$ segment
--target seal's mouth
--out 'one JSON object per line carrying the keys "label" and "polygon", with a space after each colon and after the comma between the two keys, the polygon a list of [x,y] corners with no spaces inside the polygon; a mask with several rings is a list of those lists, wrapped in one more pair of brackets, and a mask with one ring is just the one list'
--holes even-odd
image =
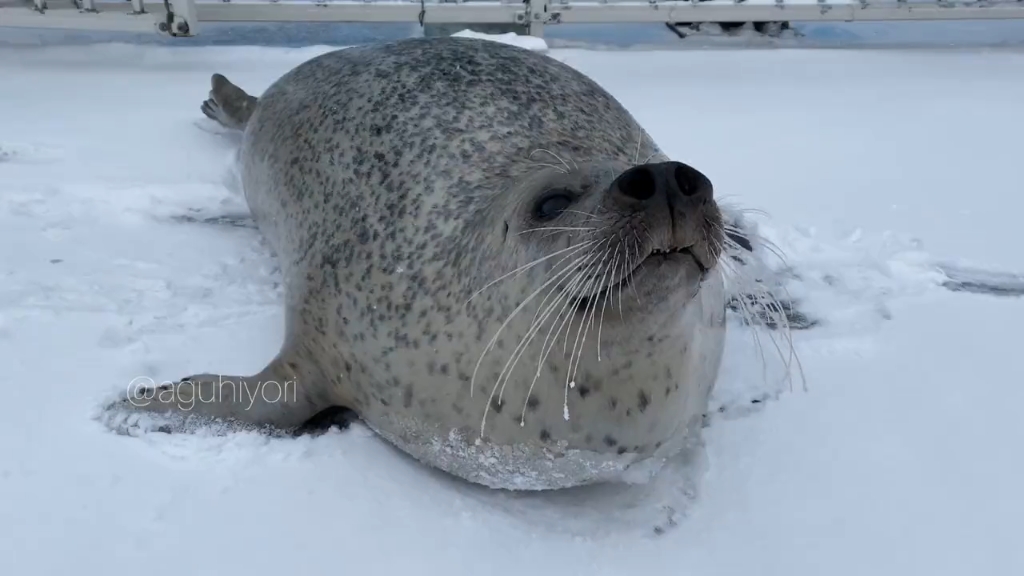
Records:
{"label": "seal's mouth", "polygon": [[576,303],[576,311],[582,313],[589,311],[593,302],[594,307],[602,305],[617,293],[621,293],[629,287],[636,277],[636,272],[642,268],[645,263],[651,263],[656,260],[660,260],[659,264],[669,260],[674,260],[680,257],[690,257],[697,265],[702,277],[709,271],[706,266],[688,246],[684,248],[660,249],[654,249],[631,270],[624,274],[621,279],[604,287],[596,293],[580,296]]}

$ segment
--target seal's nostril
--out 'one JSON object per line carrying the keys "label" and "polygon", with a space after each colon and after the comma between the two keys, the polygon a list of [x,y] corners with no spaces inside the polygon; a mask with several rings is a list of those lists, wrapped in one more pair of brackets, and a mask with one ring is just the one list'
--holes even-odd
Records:
{"label": "seal's nostril", "polygon": [[692,196],[696,191],[696,190],[688,176],[687,172],[682,164],[677,164],[673,172],[673,176],[681,193],[685,196]]}
{"label": "seal's nostril", "polygon": [[673,168],[671,172],[671,179],[674,183],[680,194],[686,197],[704,197],[711,198],[713,194],[713,186],[709,179],[701,172],[683,163],[677,162],[672,162]]}
{"label": "seal's nostril", "polygon": [[673,203],[672,197],[679,201],[685,199],[689,202],[703,202],[711,199],[713,195],[713,187],[709,179],[699,171],[681,162],[670,161],[636,166],[621,173],[611,185],[610,190],[613,195],[625,201],[627,205],[635,206],[636,201],[645,203],[652,202],[656,196]]}
{"label": "seal's nostril", "polygon": [[638,166],[629,170],[620,176],[618,184],[620,192],[629,197],[642,201],[648,200],[654,196],[656,192],[657,184],[654,176],[646,166]]}

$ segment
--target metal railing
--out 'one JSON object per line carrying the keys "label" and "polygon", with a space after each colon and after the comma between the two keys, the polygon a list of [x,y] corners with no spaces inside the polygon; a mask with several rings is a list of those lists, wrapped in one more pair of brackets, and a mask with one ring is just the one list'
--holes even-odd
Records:
{"label": "metal railing", "polygon": [[1024,19],[1024,0],[986,0],[969,2],[890,0],[594,0],[590,1],[550,0],[467,0],[446,2],[435,0],[17,0],[0,0],[0,26],[130,31],[155,30],[174,36],[194,36],[204,22],[406,22],[457,24],[486,23],[520,25],[530,34],[542,37],[544,27],[566,23],[662,23],[743,22],[965,20]]}

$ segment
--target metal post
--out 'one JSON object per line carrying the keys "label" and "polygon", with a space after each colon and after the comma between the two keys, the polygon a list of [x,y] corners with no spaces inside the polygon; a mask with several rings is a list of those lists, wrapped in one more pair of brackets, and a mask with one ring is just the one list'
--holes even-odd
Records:
{"label": "metal post", "polygon": [[164,0],[164,5],[167,11],[164,21],[160,22],[158,26],[159,30],[173,36],[183,37],[194,36],[198,33],[199,21],[195,0]]}
{"label": "metal post", "polygon": [[548,19],[549,0],[524,0],[528,7],[527,13],[529,17],[528,28],[529,35],[540,38],[544,37],[544,26]]}

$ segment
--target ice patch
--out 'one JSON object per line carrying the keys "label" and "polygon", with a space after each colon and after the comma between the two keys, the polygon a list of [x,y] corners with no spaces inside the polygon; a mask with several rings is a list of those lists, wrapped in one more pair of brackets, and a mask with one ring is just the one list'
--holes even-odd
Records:
{"label": "ice patch", "polygon": [[493,41],[505,44],[516,46],[530,50],[544,52],[548,50],[548,45],[544,39],[538,37],[526,35],[519,35],[513,32],[509,32],[500,34],[490,34],[473,31],[469,29],[465,29],[451,35],[454,37],[473,38]]}

